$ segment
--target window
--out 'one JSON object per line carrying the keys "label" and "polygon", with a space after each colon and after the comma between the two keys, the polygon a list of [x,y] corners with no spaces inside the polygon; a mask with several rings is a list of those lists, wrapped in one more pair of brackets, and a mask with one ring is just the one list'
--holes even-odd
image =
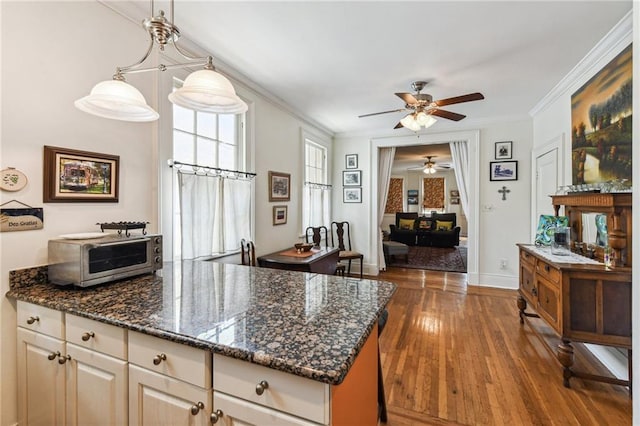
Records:
{"label": "window", "polygon": [[[205,176],[185,173],[193,169],[183,166],[175,176],[173,196],[173,251],[174,259],[199,257],[209,255],[223,254],[237,251],[241,238],[251,238],[250,229],[252,210],[250,206],[250,182],[240,182],[215,175]],[[193,111],[173,104],[173,161],[212,168],[244,171],[244,115],[206,113]],[[191,208],[192,204],[208,204],[202,208],[207,212],[205,218],[197,217],[197,213],[183,214],[181,207],[186,202],[194,212],[196,207]],[[191,234],[195,237],[182,239],[183,235]],[[174,88],[178,88],[179,82],[175,82]]]}
{"label": "window", "polygon": [[303,195],[303,205],[302,234],[310,226],[319,226],[323,225],[329,227],[330,215],[330,202],[331,196],[328,181],[327,158],[327,148],[324,146],[315,142],[308,138],[305,138],[304,180]]}

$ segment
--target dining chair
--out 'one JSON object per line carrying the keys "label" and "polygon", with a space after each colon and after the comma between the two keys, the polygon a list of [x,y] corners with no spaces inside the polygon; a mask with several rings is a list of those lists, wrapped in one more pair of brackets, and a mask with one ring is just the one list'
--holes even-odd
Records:
{"label": "dining chair", "polygon": [[242,239],[241,242],[241,264],[251,266],[257,266],[255,252],[255,246],[253,241]]}
{"label": "dining chair", "polygon": [[[350,227],[349,222],[344,221],[340,222],[335,221],[331,223],[331,232],[332,246],[340,248],[339,259],[348,261],[347,273],[350,274],[352,260],[356,259],[360,259],[360,278],[363,279],[363,254],[352,250],[350,236]],[[334,239],[334,231],[336,236],[338,245],[336,246]]]}
{"label": "dining chair", "polygon": [[[315,247],[320,247],[323,236],[325,241],[325,247],[328,248],[329,244],[328,230],[326,226],[320,226],[318,227],[307,227],[305,231],[305,241],[308,243],[313,242]],[[337,262],[335,275],[345,276],[345,265],[339,262]]]}

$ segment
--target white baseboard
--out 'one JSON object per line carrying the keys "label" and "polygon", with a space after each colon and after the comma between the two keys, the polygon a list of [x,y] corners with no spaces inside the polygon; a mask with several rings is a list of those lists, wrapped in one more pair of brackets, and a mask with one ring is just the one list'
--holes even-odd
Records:
{"label": "white baseboard", "polygon": [[585,344],[585,346],[616,378],[623,380],[628,380],[629,373],[628,370],[628,360],[626,356],[617,349],[599,345]]}
{"label": "white baseboard", "polygon": [[517,290],[518,288],[518,276],[494,274],[468,274],[468,284],[481,287],[488,287]]}

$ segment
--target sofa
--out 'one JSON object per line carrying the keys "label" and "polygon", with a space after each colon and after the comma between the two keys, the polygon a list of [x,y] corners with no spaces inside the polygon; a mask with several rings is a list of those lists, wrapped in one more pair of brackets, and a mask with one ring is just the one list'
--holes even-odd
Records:
{"label": "sofa", "polygon": [[456,219],[456,213],[432,213],[430,217],[417,218],[416,229],[417,234],[416,237],[417,244],[421,246],[446,247],[454,247],[459,245],[460,239],[460,228],[457,224]]}
{"label": "sofa", "polygon": [[459,245],[460,239],[460,228],[457,224],[456,217],[456,213],[433,213],[428,217],[423,216],[419,218],[418,213],[398,212],[396,216],[395,224],[390,225],[390,240],[403,243],[409,246],[413,246],[454,247]]}
{"label": "sofa", "polygon": [[418,212],[397,212],[396,215],[395,224],[390,224],[390,233],[389,240],[399,242],[410,246],[415,246],[416,242],[417,232],[416,228],[418,216]]}

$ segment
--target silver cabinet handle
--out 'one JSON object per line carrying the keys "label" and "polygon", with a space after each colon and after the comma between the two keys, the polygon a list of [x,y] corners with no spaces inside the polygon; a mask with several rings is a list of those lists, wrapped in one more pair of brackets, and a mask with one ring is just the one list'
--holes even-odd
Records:
{"label": "silver cabinet handle", "polygon": [[82,334],[81,338],[83,341],[87,341],[94,337],[95,337],[95,335],[93,331],[89,331],[91,332],[86,332]]}
{"label": "silver cabinet handle", "polygon": [[210,422],[213,424],[217,423],[219,419],[223,417],[223,413],[222,410],[218,409],[210,415]]}
{"label": "silver cabinet handle", "polygon": [[40,318],[37,316],[31,316],[26,320],[27,324],[31,325],[35,323],[35,322],[39,322]]}
{"label": "silver cabinet handle", "polygon": [[203,402],[200,401],[198,402],[192,406],[190,411],[193,416],[197,415],[200,411],[201,410],[205,408],[205,406]]}
{"label": "silver cabinet handle", "polygon": [[267,381],[263,380],[259,382],[255,390],[257,395],[261,395],[263,394],[265,390],[269,388],[269,385]]}
{"label": "silver cabinet handle", "polygon": [[58,355],[58,360],[59,364],[65,364],[69,359],[69,361],[71,360],[71,356],[67,354],[66,356]]}
{"label": "silver cabinet handle", "polygon": [[166,361],[167,357],[165,353],[160,353],[153,358],[153,364],[155,365],[159,365],[162,361]]}

